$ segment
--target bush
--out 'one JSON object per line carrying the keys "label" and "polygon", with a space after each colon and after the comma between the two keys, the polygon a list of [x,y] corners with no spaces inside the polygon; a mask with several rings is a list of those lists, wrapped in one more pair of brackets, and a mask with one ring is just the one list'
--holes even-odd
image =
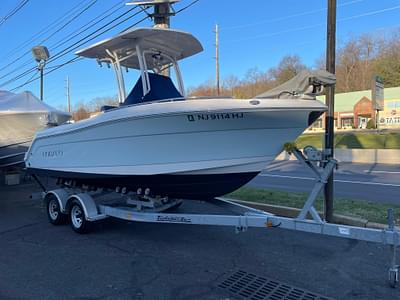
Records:
{"label": "bush", "polygon": [[374,119],[370,119],[367,123],[367,124],[366,128],[369,129],[376,129],[375,119],[374,121]]}

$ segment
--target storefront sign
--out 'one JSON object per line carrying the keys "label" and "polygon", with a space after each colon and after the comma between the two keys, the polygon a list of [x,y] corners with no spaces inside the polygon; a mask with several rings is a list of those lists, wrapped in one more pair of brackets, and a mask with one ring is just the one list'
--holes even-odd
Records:
{"label": "storefront sign", "polygon": [[375,76],[373,77],[371,93],[372,93],[372,100],[375,111],[376,110],[380,111],[384,109],[384,85],[383,78],[380,76]]}
{"label": "storefront sign", "polygon": [[385,102],[385,106],[383,111],[379,112],[378,123],[381,128],[399,128],[400,126],[400,99],[386,99]]}
{"label": "storefront sign", "polygon": [[389,117],[383,117],[379,119],[379,123],[382,125],[395,125],[400,124],[400,116],[393,116]]}

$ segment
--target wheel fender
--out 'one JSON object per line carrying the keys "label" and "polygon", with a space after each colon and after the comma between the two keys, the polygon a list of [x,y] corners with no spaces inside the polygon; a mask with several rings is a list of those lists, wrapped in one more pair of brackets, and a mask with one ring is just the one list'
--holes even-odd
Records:
{"label": "wheel fender", "polygon": [[59,204],[60,210],[62,213],[66,213],[67,211],[67,205],[68,199],[70,195],[65,189],[59,189],[55,190],[52,190],[47,192],[44,197],[45,202],[48,198],[49,197],[54,196],[57,200]]}
{"label": "wheel fender", "polygon": [[85,219],[88,221],[94,220],[99,215],[96,204],[93,198],[89,195],[84,193],[79,193],[81,194],[72,195],[68,198],[67,203],[67,211],[70,211],[71,206],[73,202],[74,201],[78,201],[82,207],[84,211],[85,215]]}

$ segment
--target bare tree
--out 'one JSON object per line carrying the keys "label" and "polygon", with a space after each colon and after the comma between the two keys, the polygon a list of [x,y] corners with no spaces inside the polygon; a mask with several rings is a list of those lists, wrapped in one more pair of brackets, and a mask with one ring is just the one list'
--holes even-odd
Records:
{"label": "bare tree", "polygon": [[233,97],[235,97],[235,89],[237,89],[240,85],[240,81],[237,77],[233,75],[229,75],[229,76],[223,79],[222,82],[222,90],[227,91],[228,91],[230,96]]}
{"label": "bare tree", "polygon": [[72,115],[74,121],[78,121],[89,118],[90,116],[90,110],[82,103],[78,103],[75,108]]}
{"label": "bare tree", "polygon": [[[336,87],[336,92],[346,92],[371,89],[371,79],[374,74],[381,75],[384,79],[386,87],[400,86],[400,29],[388,38],[377,35],[362,35],[358,37],[350,37],[342,46],[338,47],[337,54],[336,76],[337,80]],[[228,95],[237,98],[251,98],[276,86],[290,79],[306,68],[298,55],[288,55],[283,57],[276,67],[272,68],[264,72],[255,67],[249,69],[242,80],[233,75],[229,76],[223,80],[221,95]],[[192,95],[201,96],[211,96],[215,95],[214,81],[210,81],[190,90]],[[325,57],[323,54],[315,63],[317,69],[325,69]]]}
{"label": "bare tree", "polygon": [[305,69],[306,69],[306,67],[301,61],[300,57],[297,55],[288,55],[284,57],[283,57],[276,68],[271,68],[268,72],[277,85],[281,84],[289,80],[299,73],[301,71]]}
{"label": "bare tree", "polygon": [[100,108],[107,105],[112,106],[118,106],[118,99],[116,94],[115,96],[111,96],[99,97],[95,98],[91,101],[90,101],[88,105],[88,109],[92,112],[98,112],[102,109]]}

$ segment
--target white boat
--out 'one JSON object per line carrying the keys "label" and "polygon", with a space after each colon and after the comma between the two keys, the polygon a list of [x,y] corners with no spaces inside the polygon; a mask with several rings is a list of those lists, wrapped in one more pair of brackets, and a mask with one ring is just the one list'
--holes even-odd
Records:
{"label": "white boat", "polygon": [[6,91],[0,91],[0,168],[23,163],[24,156],[36,132],[50,126],[55,126],[64,123],[71,118],[70,114],[58,110],[44,103],[37,98],[30,92],[24,92],[17,94]]}
{"label": "white boat", "polygon": [[[321,85],[320,81],[307,81],[307,87],[314,84],[314,90],[306,95],[291,92],[287,98],[275,99],[253,99],[241,100],[226,98],[190,98],[186,97],[177,61],[203,51],[200,42],[189,33],[170,29],[140,28],[124,32],[117,36],[77,52],[78,55],[95,59],[99,62],[113,65],[117,76],[120,106],[115,108],[108,108],[98,116],[72,124],[64,125],[42,131],[37,134],[26,156],[26,166],[33,174],[55,177],[62,184],[98,188],[123,189],[134,192],[146,189],[153,196],[168,196],[172,198],[197,199],[207,199],[228,193],[247,183],[271,162],[282,150],[284,143],[293,141],[326,110],[326,106],[312,97]],[[140,69],[140,78],[126,98],[122,67]],[[169,77],[160,74],[166,65],[174,67],[178,89]]]}

